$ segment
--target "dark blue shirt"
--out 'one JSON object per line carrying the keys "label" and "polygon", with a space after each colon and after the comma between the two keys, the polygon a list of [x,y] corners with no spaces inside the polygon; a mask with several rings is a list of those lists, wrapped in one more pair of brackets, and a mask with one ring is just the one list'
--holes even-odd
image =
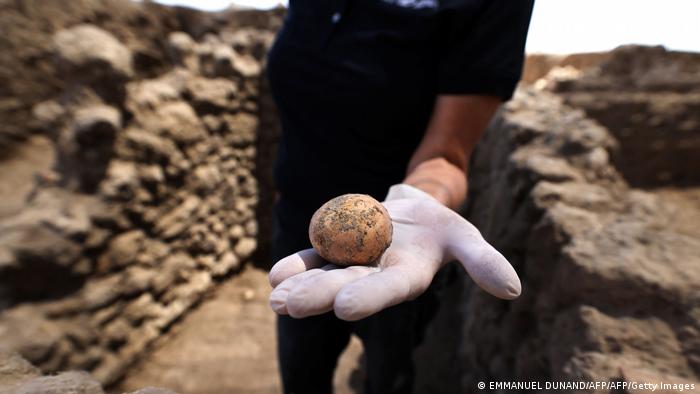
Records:
{"label": "dark blue shirt", "polygon": [[479,94],[500,96],[504,101],[510,98],[521,74],[526,36],[534,0],[290,0],[287,17],[269,55],[268,74],[283,128],[275,171],[275,181],[283,201],[308,215],[328,199],[344,193],[366,193],[383,200],[389,186],[402,181],[408,161],[423,137],[437,94]]}

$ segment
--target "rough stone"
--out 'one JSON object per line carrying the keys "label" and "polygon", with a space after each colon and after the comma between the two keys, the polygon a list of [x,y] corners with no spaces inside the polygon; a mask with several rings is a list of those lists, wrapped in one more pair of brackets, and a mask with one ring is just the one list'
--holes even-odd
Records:
{"label": "rough stone", "polygon": [[261,72],[261,67],[259,62],[251,56],[239,54],[229,46],[223,45],[218,45],[213,52],[215,74],[225,77],[240,76],[246,78],[253,78],[259,76]]}
{"label": "rough stone", "polygon": [[177,31],[179,32],[173,32],[169,34],[167,43],[169,52],[172,58],[175,63],[194,71],[198,71],[198,65],[196,55],[196,44],[192,38],[185,32]]}
{"label": "rough stone", "polygon": [[56,101],[54,100],[48,100],[36,104],[32,109],[32,114],[38,126],[42,129],[51,132],[60,124],[60,120],[67,114],[67,110]]}
{"label": "rough stone", "polygon": [[178,235],[184,231],[192,220],[191,214],[198,206],[201,200],[195,196],[188,196],[181,204],[158,220],[155,225],[156,230],[160,233],[162,237],[167,239]]}
{"label": "rough stone", "polygon": [[184,253],[176,253],[166,258],[163,262],[158,276],[153,279],[153,287],[157,294],[158,294],[164,291],[178,279],[182,277],[184,272],[193,269],[196,265],[195,261],[188,255]]}
{"label": "rough stone", "polygon": [[53,376],[47,376],[33,379],[22,384],[18,387],[14,389],[13,394],[64,394],[68,393],[83,394],[105,394],[99,382],[85,372],[71,371],[73,372],[66,372]]}
{"label": "rough stone", "polygon": [[44,317],[40,311],[35,310],[28,306],[23,306],[4,312],[0,317],[0,347],[15,351],[32,362],[38,363],[43,361],[50,357],[56,346],[61,336],[60,326]]}
{"label": "rough stone", "polygon": [[77,136],[75,137],[83,146],[93,141],[93,139],[105,138],[106,135],[113,139],[114,134],[121,128],[121,115],[117,109],[113,107],[104,105],[93,106],[80,108],[76,111],[74,116],[73,133]]}
{"label": "rough stone", "polygon": [[142,248],[143,243],[146,235],[140,230],[133,230],[128,232],[118,235],[111,240],[106,251],[100,258],[98,265],[98,270],[102,272],[106,272],[116,268],[126,267],[136,261],[138,254]]}
{"label": "rough stone", "polygon": [[[86,372],[76,371],[63,372],[55,375],[47,376],[41,376],[40,370],[32,365],[17,354],[0,348],[0,386],[0,392],[8,394],[105,394],[99,382]],[[149,387],[133,392],[144,394],[176,394],[175,392],[165,389]]]}
{"label": "rough stone", "polygon": [[234,254],[230,252],[225,252],[222,256],[218,262],[212,269],[212,274],[215,276],[219,276],[224,275],[236,269],[240,266],[240,259]]}
{"label": "rough stone", "polygon": [[565,159],[549,157],[538,155],[528,155],[526,159],[524,159],[524,165],[533,173],[541,177],[545,180],[553,182],[572,181],[579,181],[583,180],[582,175],[573,168]]}
{"label": "rough stone", "polygon": [[[160,335],[204,298],[220,278],[238,269],[255,247],[255,212],[258,191],[254,177],[257,118],[241,112],[255,110],[262,89],[258,87],[265,53],[273,36],[249,28],[245,34],[233,34],[227,43],[221,36],[222,27],[211,30],[211,19],[192,21],[205,14],[183,9],[175,10],[152,3],[88,2],[72,17],[61,9],[77,10],[71,4],[8,5],[9,13],[22,14],[28,36],[41,30],[45,43],[20,56],[48,86],[21,97],[16,103],[0,103],[0,111],[14,120],[12,107],[34,116],[18,123],[17,129],[31,128],[51,136],[56,153],[55,170],[38,178],[24,211],[0,223],[1,344],[7,344],[28,356],[43,370],[53,372],[68,368],[87,369],[103,384],[116,383]],[[236,225],[240,234],[232,240],[227,230]],[[35,12],[44,19],[53,23],[33,23]],[[0,145],[4,146],[5,131],[0,130]],[[0,78],[6,77],[3,58]]]}
{"label": "rough stone", "polygon": [[96,379],[103,384],[107,385],[112,384],[118,380],[122,376],[126,373],[127,364],[121,358],[114,354],[108,353],[101,361],[99,365],[91,372]]}
{"label": "rough stone", "polygon": [[700,279],[693,268],[700,261],[692,250],[700,248],[700,233],[686,225],[697,220],[697,191],[683,190],[643,192],[631,190],[606,153],[618,149],[618,143],[607,130],[566,105],[560,97],[521,90],[490,127],[476,151],[470,171],[470,205],[467,215],[487,239],[510,260],[520,275],[524,291],[520,299],[507,303],[490,298],[469,282],[464,301],[464,317],[462,355],[463,390],[470,390],[480,381],[506,380],[511,381],[598,381],[625,380],[636,371],[680,381],[698,381],[698,317],[690,312],[698,301]]}
{"label": "rough stone", "polygon": [[93,73],[97,76],[105,74],[122,78],[127,78],[133,75],[133,70],[130,50],[123,45],[111,34],[93,25],[83,24],[59,32],[53,37],[53,41],[58,59],[62,67],[70,68],[73,73],[80,74],[85,72]]}
{"label": "rough stone", "polygon": [[143,117],[139,118],[139,123],[144,129],[157,135],[162,135],[171,138],[173,141],[185,144],[189,144],[200,140],[205,137],[204,127],[192,108],[188,103],[181,101],[171,101],[158,106],[153,113],[145,113]]}
{"label": "rough stone", "polygon": [[146,162],[159,161],[164,161],[175,162],[182,157],[176,145],[173,141],[137,128],[132,128],[125,131],[125,138],[121,141],[121,152],[125,158]]}
{"label": "rough stone", "polygon": [[226,141],[234,146],[247,146],[254,142],[258,125],[258,121],[253,115],[243,113],[232,115],[228,115],[223,117],[226,126],[231,132]]}
{"label": "rough stone", "polygon": [[5,349],[0,348],[0,388],[16,386],[21,382],[41,375],[40,370],[16,353]]}
{"label": "rough stone", "polygon": [[143,320],[158,317],[161,313],[162,306],[158,305],[150,293],[145,293],[125,307],[124,314],[126,318],[130,320],[135,326]]}
{"label": "rough stone", "polygon": [[154,80],[136,81],[127,84],[127,107],[132,111],[136,111],[155,108],[162,103],[177,100],[181,98],[181,93],[180,89],[172,83],[170,78],[163,78]]}
{"label": "rough stone", "polygon": [[81,351],[72,353],[68,358],[67,363],[76,369],[85,370],[92,370],[97,366],[104,356],[105,352],[100,345],[95,345]]}
{"label": "rough stone", "polygon": [[120,318],[109,323],[104,329],[104,333],[111,346],[114,346],[114,344],[123,344],[127,340],[129,333],[132,329],[131,325],[127,321],[126,319]]}
{"label": "rough stone", "polygon": [[192,97],[194,106],[200,114],[213,113],[218,113],[225,110],[238,110],[238,104],[235,99],[238,89],[234,82],[224,78],[217,78],[213,79],[197,77],[193,78],[188,81],[187,90]]}
{"label": "rough stone", "polygon": [[200,166],[194,169],[193,174],[192,184],[192,188],[196,190],[200,190],[204,192],[214,189],[223,179],[221,174],[217,167],[213,165],[203,165],[205,166]]}
{"label": "rough stone", "polygon": [[74,286],[80,284],[80,276],[85,273],[85,267],[80,264],[80,241],[86,237],[90,230],[91,222],[89,218],[91,209],[99,208],[99,203],[89,198],[77,198],[70,202],[63,200],[63,193],[55,190],[45,190],[38,194],[28,208],[0,224],[0,283],[12,291],[17,297],[15,301],[28,298],[32,299],[50,297],[68,291]]}
{"label": "rough stone", "polygon": [[236,224],[231,227],[229,231],[229,235],[232,241],[236,241],[243,237],[246,233],[244,227],[238,224]]}
{"label": "rough stone", "polygon": [[133,162],[114,160],[110,164],[107,170],[107,180],[101,184],[101,192],[106,196],[112,199],[128,200],[133,196],[138,186],[139,181],[137,167]]}
{"label": "rough stone", "polygon": [[256,242],[255,238],[250,238],[246,237],[239,240],[236,244],[234,248],[235,253],[242,258],[246,258],[250,256],[255,250],[257,246],[257,242]]}

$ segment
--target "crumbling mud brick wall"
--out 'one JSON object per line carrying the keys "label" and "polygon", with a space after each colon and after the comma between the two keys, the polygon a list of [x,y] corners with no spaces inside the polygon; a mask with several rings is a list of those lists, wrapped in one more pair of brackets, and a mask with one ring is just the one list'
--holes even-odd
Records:
{"label": "crumbling mud brick wall", "polygon": [[470,172],[470,203],[468,217],[494,246],[503,252],[514,265],[523,282],[523,295],[512,303],[494,299],[468,283],[463,305],[464,321],[461,351],[464,392],[477,392],[479,381],[608,381],[612,380],[699,381],[700,369],[700,231],[697,227],[700,210],[696,194],[658,193],[630,188],[611,157],[625,150],[609,131],[580,111],[563,104],[562,99],[549,93],[524,88],[500,113],[487,132],[475,155]]}
{"label": "crumbling mud brick wall", "polygon": [[78,0],[67,2],[52,0],[27,0],[23,1],[0,1],[0,24],[3,28],[0,44],[4,55],[0,58],[0,118],[4,119],[0,127],[0,156],[10,154],[15,146],[30,136],[41,131],[33,123],[32,108],[37,102],[50,99],[66,88],[66,81],[55,72],[54,61],[51,55],[52,35],[59,30],[81,23],[96,24],[111,33],[132,50],[132,70],[139,76],[152,76],[169,67],[169,63],[163,55],[161,44],[171,29],[188,30],[196,25],[188,22],[197,14],[188,10],[165,7],[152,3],[141,3],[118,0]]}
{"label": "crumbling mud brick wall", "polygon": [[32,106],[32,121],[56,143],[56,170],[41,175],[24,211],[0,223],[0,287],[3,297],[0,318],[0,346],[16,351],[46,372],[73,369],[87,370],[104,385],[114,383],[151,343],[204,297],[219,279],[236,271],[256,251],[258,232],[256,212],[261,195],[255,175],[258,128],[258,100],[264,57],[274,33],[257,29],[223,29],[217,34],[205,34],[197,42],[186,32],[171,32],[163,46],[171,65],[149,78],[136,72],[134,52],[112,34],[91,24],[78,24],[57,32],[51,37],[52,58],[65,87],[57,95]]}
{"label": "crumbling mud brick wall", "polygon": [[688,187],[700,185],[700,156],[699,152],[700,142],[700,54],[667,51],[662,47],[627,46],[619,48],[612,52],[607,60],[583,73],[581,77],[553,84],[550,89],[564,98],[566,103],[574,107],[584,109],[587,115],[606,127],[619,142],[620,149],[614,152],[612,158],[615,165],[628,183],[634,187],[653,188],[668,186]]}
{"label": "crumbling mud brick wall", "polygon": [[0,39],[0,49],[4,52],[0,59],[0,120],[0,159],[10,154],[16,146],[29,137],[41,132],[40,125],[34,124],[33,107],[37,102],[53,98],[67,87],[67,81],[55,71],[54,59],[51,55],[52,35],[57,31],[82,23],[94,24],[110,33],[131,50],[134,78],[153,78],[170,69],[172,65],[170,57],[165,53],[168,34],[173,31],[184,31],[199,41],[205,34],[244,28],[273,31],[279,28],[284,10],[280,9],[268,11],[246,10],[230,10],[214,13],[207,13],[183,7],[166,7],[153,2],[143,2],[127,0],[74,0],[70,1],[48,0],[0,0],[0,25],[4,29]]}

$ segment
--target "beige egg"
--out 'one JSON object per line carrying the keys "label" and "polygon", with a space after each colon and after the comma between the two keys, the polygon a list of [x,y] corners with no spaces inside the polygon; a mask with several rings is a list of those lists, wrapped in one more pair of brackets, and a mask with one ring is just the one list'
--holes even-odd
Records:
{"label": "beige egg", "polygon": [[362,194],[346,194],[328,201],[315,212],[310,222],[309,235],[311,243],[319,255],[328,261],[341,266],[360,265],[368,265],[376,262],[382,254],[391,244],[393,228],[390,216],[382,204],[370,196]]}

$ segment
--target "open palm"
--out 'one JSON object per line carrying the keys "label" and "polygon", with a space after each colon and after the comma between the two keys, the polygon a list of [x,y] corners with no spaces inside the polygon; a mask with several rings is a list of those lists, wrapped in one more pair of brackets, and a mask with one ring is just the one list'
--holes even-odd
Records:
{"label": "open palm", "polygon": [[416,298],[427,289],[438,270],[446,263],[453,260],[459,260],[473,280],[482,288],[493,295],[505,299],[512,299],[519,296],[521,289],[520,282],[513,268],[501,254],[485,241],[477,229],[458,214],[423,193],[412,191],[408,193],[391,193],[383,203],[392,219],[393,233],[391,245],[383,254],[376,265],[341,267],[326,262],[312,249],[307,249],[284,258],[275,264],[268,275],[274,289],[270,297],[270,304],[275,312],[298,318],[321,314],[333,310],[340,319],[354,321],[371,315],[393,305]]}

